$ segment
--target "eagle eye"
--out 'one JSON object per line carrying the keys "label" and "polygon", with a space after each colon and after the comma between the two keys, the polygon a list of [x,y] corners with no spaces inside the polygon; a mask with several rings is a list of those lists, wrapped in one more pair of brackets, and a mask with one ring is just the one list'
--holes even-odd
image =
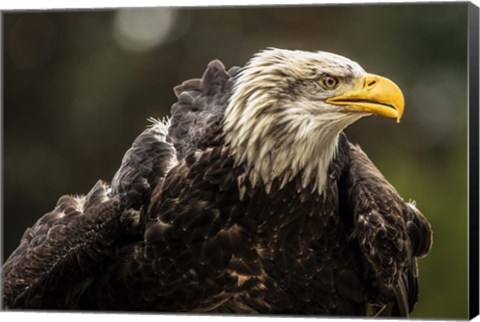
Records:
{"label": "eagle eye", "polygon": [[332,76],[328,75],[324,75],[321,79],[321,85],[326,89],[333,89],[337,86],[338,82],[338,79]]}

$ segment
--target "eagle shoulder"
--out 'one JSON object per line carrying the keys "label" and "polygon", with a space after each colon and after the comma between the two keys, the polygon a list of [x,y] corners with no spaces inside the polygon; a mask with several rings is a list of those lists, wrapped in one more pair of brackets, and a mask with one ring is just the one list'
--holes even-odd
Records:
{"label": "eagle shoulder", "polygon": [[152,191],[155,187],[160,178],[164,177],[169,170],[178,162],[175,149],[170,141],[167,137],[168,128],[170,123],[168,119],[163,121],[151,119],[153,124],[142,132],[134,141],[130,149],[125,153],[120,167],[114,176],[111,183],[111,195],[117,195],[126,206],[137,210],[142,206],[148,203]]}
{"label": "eagle shoulder", "polygon": [[349,159],[349,166],[345,184],[348,197],[348,208],[351,213],[352,230],[350,238],[355,239],[358,243],[361,252],[373,287],[371,303],[374,303],[379,314],[390,303],[395,303],[388,314],[407,315],[412,311],[417,298],[418,289],[417,284],[417,267],[416,258],[427,254],[431,246],[432,238],[431,228],[427,220],[412,204],[405,202],[394,188],[384,177],[367,156],[359,147],[348,143]]}

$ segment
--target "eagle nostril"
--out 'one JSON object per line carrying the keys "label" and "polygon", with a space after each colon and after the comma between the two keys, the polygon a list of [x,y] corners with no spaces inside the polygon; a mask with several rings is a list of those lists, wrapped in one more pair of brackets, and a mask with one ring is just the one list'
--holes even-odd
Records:
{"label": "eagle nostril", "polygon": [[371,80],[367,80],[366,85],[367,88],[371,88],[371,87],[375,86],[375,85],[377,81],[374,79],[369,79]]}

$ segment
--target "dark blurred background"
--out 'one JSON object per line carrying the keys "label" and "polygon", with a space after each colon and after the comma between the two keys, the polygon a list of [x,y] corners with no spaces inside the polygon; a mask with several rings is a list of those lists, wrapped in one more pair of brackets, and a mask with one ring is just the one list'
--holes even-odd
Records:
{"label": "dark blurred background", "polygon": [[413,199],[434,226],[434,245],[430,255],[420,261],[420,298],[413,316],[427,318],[467,318],[467,3],[444,4],[229,8],[200,8],[194,9],[160,8],[128,9],[105,11],[11,12],[4,15],[3,37],[4,109],[4,151],[3,262],[17,246],[25,229],[53,207],[62,194],[85,194],[99,179],[110,180],[132,141],[147,125],[146,118],[166,116],[175,98],[172,88],[184,80],[201,76],[208,62],[218,57],[226,66],[243,65],[257,51],[270,46],[292,49],[332,51],[358,61],[367,71],[390,77],[401,87],[406,98],[406,114],[399,125],[390,119],[371,117],[360,121],[346,130],[350,140],[359,143],[406,200]]}

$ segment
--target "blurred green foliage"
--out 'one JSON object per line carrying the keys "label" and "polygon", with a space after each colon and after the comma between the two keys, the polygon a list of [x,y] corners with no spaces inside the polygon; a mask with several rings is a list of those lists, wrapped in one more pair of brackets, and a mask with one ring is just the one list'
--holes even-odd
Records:
{"label": "blurred green foliage", "polygon": [[270,46],[293,49],[333,51],[357,61],[368,71],[389,77],[399,84],[406,98],[406,113],[399,126],[390,120],[372,117],[360,121],[347,130],[350,140],[359,143],[406,200],[413,199],[431,222],[434,230],[434,245],[430,255],[420,261],[420,298],[413,316],[419,318],[467,318],[467,3],[443,4],[228,8],[166,9],[142,9],[103,11],[13,12],[4,15],[4,205],[4,261],[17,245],[24,230],[53,207],[62,194],[84,194],[99,179],[110,180],[120,163],[123,154],[147,123],[145,118],[166,116],[175,98],[172,88],[184,80],[200,76],[209,61],[218,57],[227,66],[242,65],[257,51]]}

